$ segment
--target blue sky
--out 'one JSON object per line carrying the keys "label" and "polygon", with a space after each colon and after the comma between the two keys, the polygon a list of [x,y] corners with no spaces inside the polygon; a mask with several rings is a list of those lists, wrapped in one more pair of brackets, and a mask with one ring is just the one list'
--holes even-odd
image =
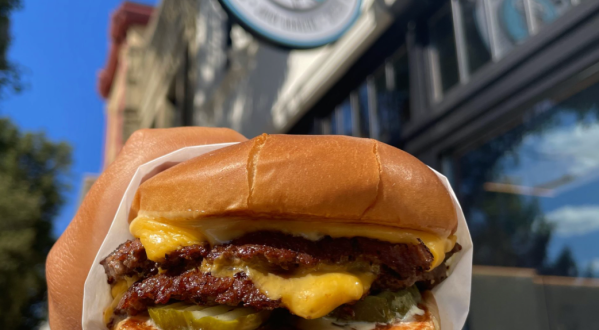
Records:
{"label": "blue sky", "polygon": [[[9,50],[9,58],[27,69],[24,79],[29,83],[29,88],[21,93],[0,101],[0,117],[10,117],[21,129],[29,131],[44,131],[54,141],[68,141],[74,148],[71,183],[73,187],[66,195],[67,201],[55,223],[55,232],[58,236],[66,227],[75,213],[82,180],[85,173],[98,173],[101,169],[104,128],[104,103],[97,91],[97,73],[105,65],[109,44],[108,27],[110,15],[123,1],[120,0],[82,1],[55,0],[51,1],[30,1],[24,0],[23,9],[12,14],[11,33],[13,37],[13,42]],[[157,0],[142,0],[137,2],[156,5]]]}

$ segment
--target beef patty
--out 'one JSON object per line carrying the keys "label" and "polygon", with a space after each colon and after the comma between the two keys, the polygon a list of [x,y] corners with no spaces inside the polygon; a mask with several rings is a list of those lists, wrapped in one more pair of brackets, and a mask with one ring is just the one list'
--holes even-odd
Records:
{"label": "beef patty", "polygon": [[[364,264],[378,266],[379,273],[371,288],[374,291],[402,289],[417,284],[429,288],[441,282],[446,276],[446,266],[443,264],[429,272],[433,259],[432,254],[424,244],[395,244],[367,238],[336,238],[326,237],[318,241],[314,241],[274,232],[258,232],[248,234],[227,244],[217,245],[212,248],[208,245],[195,245],[181,248],[165,256],[165,260],[157,264],[148,260],[140,240],[129,241],[121,245],[101,262],[105,269],[109,283],[114,283],[126,276],[136,276],[140,278],[125,294],[117,308],[117,312],[134,315],[155,304],[165,304],[171,301],[181,301],[204,305],[224,304],[234,306],[241,305],[254,307],[258,309],[270,309],[280,307],[280,302],[270,300],[258,291],[251,281],[241,272],[233,278],[220,278],[200,272],[197,268],[205,259],[209,264],[217,259],[231,260],[235,259],[240,260],[257,268],[267,269],[273,272],[292,272],[299,269],[308,270],[324,265],[333,265]],[[461,248],[457,243],[453,250],[446,255],[446,259]],[[156,274],[159,268],[163,270],[162,274]]]}
{"label": "beef patty", "polygon": [[244,273],[239,273],[231,277],[215,277],[209,274],[203,273],[198,269],[192,269],[175,276],[164,274],[156,275],[134,283],[120,301],[115,311],[118,314],[135,315],[156,304],[166,304],[170,301],[179,301],[202,305],[225,305],[236,306],[241,304],[259,309],[272,309],[280,307],[280,301],[274,301],[269,299],[257,289],[249,278]]}

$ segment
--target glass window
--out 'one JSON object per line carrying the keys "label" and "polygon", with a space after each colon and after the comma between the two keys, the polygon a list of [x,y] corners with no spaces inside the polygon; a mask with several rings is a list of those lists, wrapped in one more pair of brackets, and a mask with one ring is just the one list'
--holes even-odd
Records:
{"label": "glass window", "polygon": [[430,36],[430,56],[432,72],[432,79],[435,96],[436,99],[440,99],[445,92],[458,83],[459,79],[458,65],[452,15],[449,3],[433,16],[429,22]]}
{"label": "glass window", "polygon": [[580,1],[573,0],[575,1],[567,0],[526,0],[530,2],[530,7],[533,14],[534,24],[533,22],[535,33],[542,27],[551,23],[568,11],[571,7]]}
{"label": "glass window", "polygon": [[390,69],[388,67],[387,73],[389,76],[389,69],[392,71],[392,76],[390,81],[392,85],[388,87],[392,90],[398,102],[401,122],[404,123],[409,121],[411,117],[410,108],[410,101],[409,97],[410,93],[409,68],[408,57],[405,50],[401,50],[392,60]]}
{"label": "glass window", "polygon": [[333,134],[331,131],[331,120],[330,115],[326,117],[317,119],[317,122],[319,126],[317,135],[318,134],[328,135]]}
{"label": "glass window", "polygon": [[348,135],[353,135],[353,121],[354,119],[352,115],[352,111],[350,99],[348,96],[339,106],[339,109],[342,113],[342,133],[339,134]]}
{"label": "glass window", "polygon": [[311,135],[315,135],[322,134],[321,128],[322,130],[320,118],[315,117],[315,118],[312,119],[311,124],[308,128],[306,132],[306,134]]}
{"label": "glass window", "polygon": [[400,107],[401,95],[390,89],[388,84],[387,73],[389,65],[384,65],[376,71],[373,77],[375,89],[378,121],[380,123],[379,140],[387,143],[391,143],[391,140],[397,141],[399,137],[400,119]]}
{"label": "glass window", "polygon": [[485,143],[456,156],[455,186],[469,224],[474,244],[474,260],[472,302],[469,320],[469,329],[516,329],[599,329],[599,322],[595,314],[599,303],[599,146],[599,84],[596,80],[567,86],[553,97],[537,104],[518,125]]}
{"label": "glass window", "polygon": [[339,119],[338,116],[337,108],[334,110],[333,110],[329,116],[330,118],[329,122],[330,124],[330,134],[340,134],[338,120]]}
{"label": "glass window", "polygon": [[[486,24],[490,29],[487,40],[483,37],[484,42],[490,44],[496,59],[504,57],[514,46],[523,42],[533,35],[537,33],[545,26],[551,23],[563,15],[573,7],[581,2],[581,0],[482,0],[478,1],[474,1],[474,18],[480,28]],[[467,0],[463,2],[472,2],[471,0]]]}
{"label": "glass window", "polygon": [[459,2],[460,6],[465,42],[468,68],[468,72],[472,73],[476,71],[491,60],[490,45],[488,35],[487,22],[484,18],[484,12],[480,10],[476,10],[480,7],[481,0],[462,0]]}
{"label": "glass window", "polygon": [[358,101],[357,103],[359,108],[360,132],[361,137],[370,137],[370,119],[368,97],[368,85],[365,81],[356,91],[356,97]]}
{"label": "glass window", "polygon": [[401,124],[409,119],[409,87],[408,64],[407,57],[404,48],[387,63],[379,68],[373,76],[376,99],[378,121],[380,126],[379,140],[394,145],[399,144]]}

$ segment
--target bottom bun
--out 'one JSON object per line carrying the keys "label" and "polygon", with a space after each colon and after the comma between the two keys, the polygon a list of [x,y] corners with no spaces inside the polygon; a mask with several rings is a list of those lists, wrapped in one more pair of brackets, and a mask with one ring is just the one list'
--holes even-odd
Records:
{"label": "bottom bun", "polygon": [[[414,315],[413,320],[408,322],[401,322],[396,324],[388,325],[379,324],[373,327],[373,330],[440,330],[439,313],[435,298],[429,290],[422,293],[422,300],[419,306],[425,313],[422,315]],[[116,325],[112,330],[159,330],[148,317],[128,317]],[[269,322],[257,330],[320,330],[313,327],[310,329],[302,329],[278,322]],[[334,327],[340,330],[344,330],[344,327]],[[328,326],[326,330],[331,329]]]}
{"label": "bottom bun", "polygon": [[440,320],[438,308],[436,301],[431,291],[426,291],[422,293],[422,300],[419,307],[426,312],[422,315],[415,315],[413,321],[407,322],[402,322],[397,324],[385,326],[380,326],[375,329],[380,330],[441,330],[439,319]]}
{"label": "bottom bun", "polygon": [[114,330],[159,330],[148,317],[129,317],[117,323],[118,324],[111,329]]}

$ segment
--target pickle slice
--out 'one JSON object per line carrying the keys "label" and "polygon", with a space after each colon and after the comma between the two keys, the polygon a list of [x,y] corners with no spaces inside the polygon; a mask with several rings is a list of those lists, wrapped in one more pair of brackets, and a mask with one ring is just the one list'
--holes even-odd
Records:
{"label": "pickle slice", "polygon": [[339,320],[350,321],[386,323],[391,322],[397,318],[401,318],[406,315],[412,306],[416,306],[421,300],[421,294],[415,286],[395,292],[385,291],[373,296],[369,296],[351,306],[346,306],[336,309],[329,315]]}
{"label": "pickle slice", "polygon": [[158,327],[163,330],[253,330],[259,327],[269,317],[270,311],[262,311],[258,312],[251,308],[244,308],[225,306],[219,306],[209,307],[178,303],[159,307],[149,308],[149,313],[151,318]]}

